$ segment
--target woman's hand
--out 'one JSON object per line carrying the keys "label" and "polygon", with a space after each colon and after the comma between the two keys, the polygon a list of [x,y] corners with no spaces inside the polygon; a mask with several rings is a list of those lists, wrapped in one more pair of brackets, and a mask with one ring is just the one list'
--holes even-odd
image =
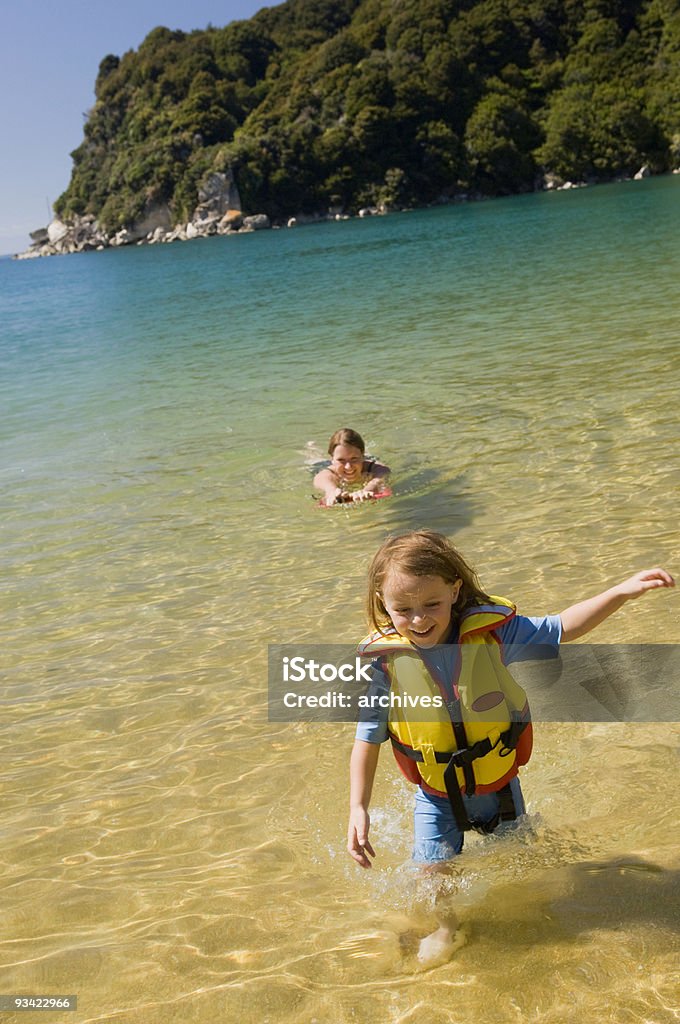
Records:
{"label": "woman's hand", "polygon": [[338,487],[335,487],[326,491],[322,500],[324,505],[329,507],[334,505],[339,500],[342,493],[342,489]]}

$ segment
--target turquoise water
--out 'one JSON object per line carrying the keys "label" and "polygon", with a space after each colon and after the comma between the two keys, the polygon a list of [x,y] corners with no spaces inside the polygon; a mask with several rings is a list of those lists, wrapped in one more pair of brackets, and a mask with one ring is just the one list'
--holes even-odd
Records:
{"label": "turquoise water", "polygon": [[[504,853],[502,844],[477,844],[461,868],[472,939],[451,963],[421,975],[397,938],[421,913],[407,872],[411,802],[384,754],[372,815],[382,866],[360,877],[343,852],[350,729],[266,723],[266,642],[353,640],[363,632],[363,580],[367,561],[386,532],[425,525],[447,532],[476,565],[487,589],[513,597],[527,613],[555,611],[651,563],[677,571],[680,178],[667,178],[258,234],[0,265],[2,315],[0,472],[2,483],[5,756],[2,879],[5,896],[0,952],[5,991],[79,992],[78,1021],[232,1020],[409,1021],[427,1004],[430,1021],[475,1021],[485,991],[488,1021],[562,1021],[574,1006],[598,1019],[671,1021],[677,932],[664,908],[678,906],[677,858],[672,825],[677,816],[677,726],[543,726],[525,785],[538,836]],[[354,426],[393,468],[395,497],[368,508],[320,512],[312,501],[308,460],[340,424]],[[628,606],[597,632],[598,641],[680,640],[676,596],[662,593]],[[605,784],[589,768],[605,764]]]}

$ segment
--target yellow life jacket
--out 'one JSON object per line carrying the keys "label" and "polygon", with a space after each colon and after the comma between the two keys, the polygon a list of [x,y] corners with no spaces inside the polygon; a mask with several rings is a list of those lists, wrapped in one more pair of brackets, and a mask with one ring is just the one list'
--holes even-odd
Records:
{"label": "yellow life jacket", "polygon": [[[493,604],[469,608],[461,618],[454,676],[452,680],[438,680],[424,661],[417,647],[394,631],[371,634],[358,648],[362,656],[380,659],[391,684],[388,729],[394,753],[400,768],[409,780],[438,795],[447,796],[444,774],[453,754],[458,787],[466,794],[494,792],[504,788],[530,756],[532,741],[531,721],[526,693],[513,678],[502,662],[499,641],[493,631],[515,615],[515,605],[502,598],[492,597]],[[417,707],[428,709],[424,715]]]}

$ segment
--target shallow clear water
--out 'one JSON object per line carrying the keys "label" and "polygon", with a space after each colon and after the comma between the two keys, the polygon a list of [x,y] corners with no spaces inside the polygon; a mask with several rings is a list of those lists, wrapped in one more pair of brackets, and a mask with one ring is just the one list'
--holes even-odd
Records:
{"label": "shallow clear water", "polygon": [[[469,942],[448,965],[418,972],[411,939],[431,928],[430,894],[410,871],[411,796],[384,751],[371,815],[378,863],[362,874],[343,853],[351,726],[269,724],[266,719],[266,642],[354,641],[363,631],[363,581],[367,561],[386,533],[423,525],[442,530],[469,556],[489,591],[511,596],[525,613],[553,612],[649,564],[677,570],[680,179],[670,178],[247,236],[22,263],[0,261],[2,300],[0,470],[2,509],[3,723],[0,965],[3,992],[78,992],[77,1021],[400,1022],[486,1021],[672,1021],[679,1015],[678,725],[536,725],[536,752],[523,777],[531,820],[516,837],[472,841],[456,869]],[[395,496],[372,507],[319,511],[311,498],[308,441],[321,446],[339,425],[355,426],[393,469]],[[595,634],[598,642],[680,641],[677,596],[664,592],[627,606]]]}

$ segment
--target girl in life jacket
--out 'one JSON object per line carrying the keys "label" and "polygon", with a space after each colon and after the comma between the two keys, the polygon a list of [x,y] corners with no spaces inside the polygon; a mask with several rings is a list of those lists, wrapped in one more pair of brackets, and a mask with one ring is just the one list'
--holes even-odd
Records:
{"label": "girl in life jacket", "polygon": [[[369,868],[375,852],[369,836],[369,805],[381,743],[389,739],[396,759],[406,778],[416,784],[414,861],[437,866],[460,854],[466,829],[489,832],[525,813],[517,771],[531,756],[532,728],[526,695],[507,669],[513,661],[557,656],[559,644],[582,637],[627,602],[651,590],[674,586],[674,579],[660,567],[642,571],[606,591],[571,606],[557,616],[529,617],[518,615],[511,601],[485,593],[470,565],[444,536],[425,529],[386,539],[369,567],[368,618],[373,631],[360,645],[359,654],[372,660],[372,681],[357,729],[350,765],[350,811],[347,850],[360,867]],[[419,958],[427,963],[452,950],[457,918],[450,909],[440,916],[440,928],[421,942]]]}

